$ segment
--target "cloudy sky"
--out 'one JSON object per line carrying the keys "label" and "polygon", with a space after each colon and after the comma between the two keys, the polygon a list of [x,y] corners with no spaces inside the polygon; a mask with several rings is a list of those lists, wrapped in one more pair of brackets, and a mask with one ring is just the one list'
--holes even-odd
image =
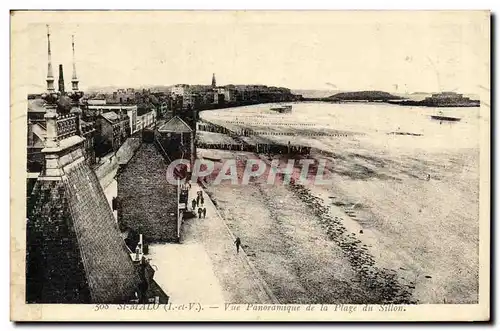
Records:
{"label": "cloudy sky", "polygon": [[70,85],[71,69],[71,34],[75,35],[77,69],[82,88],[101,86],[136,87],[143,85],[210,84],[212,73],[216,73],[218,84],[261,84],[283,86],[295,89],[327,89],[350,90],[378,89],[393,92],[438,91],[451,90],[473,94],[489,72],[489,31],[488,14],[483,12],[466,13],[336,12],[119,12],[39,13],[16,13],[12,19],[12,47],[14,64],[24,70],[19,74],[24,85],[34,92],[43,91],[47,67],[46,24],[50,24],[53,64],[56,81],[58,64],[64,64],[67,89]]}

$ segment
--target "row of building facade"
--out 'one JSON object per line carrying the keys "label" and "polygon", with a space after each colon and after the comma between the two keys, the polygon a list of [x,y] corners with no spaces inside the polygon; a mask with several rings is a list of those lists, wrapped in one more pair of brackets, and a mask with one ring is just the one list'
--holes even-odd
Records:
{"label": "row of building facade", "polygon": [[300,100],[302,96],[293,94],[290,89],[282,87],[278,87],[262,85],[233,85],[217,86],[214,73],[211,85],[198,85],[178,84],[171,87],[170,92],[173,98],[182,98],[183,108],[208,109],[227,106],[236,106],[256,103],[279,102],[287,102]]}
{"label": "row of building facade", "polygon": [[[157,118],[157,111],[153,109],[146,113],[138,116],[138,109],[137,105],[111,105],[103,104],[101,105],[90,105],[82,106],[82,115],[79,119],[80,134],[85,138],[85,148],[88,162],[92,165],[96,163],[96,159],[112,152],[116,152],[126,139],[144,129],[155,125]],[[27,142],[28,158],[28,170],[31,172],[39,171],[43,160],[41,150],[47,134],[45,125],[45,121],[43,117],[45,113],[45,101],[37,98],[28,100],[28,138]]]}

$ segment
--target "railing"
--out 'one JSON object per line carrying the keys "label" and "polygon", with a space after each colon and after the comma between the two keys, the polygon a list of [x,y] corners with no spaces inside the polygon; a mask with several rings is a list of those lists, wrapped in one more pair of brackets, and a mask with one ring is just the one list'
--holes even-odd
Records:
{"label": "railing", "polygon": [[57,119],[56,121],[57,139],[60,140],[64,139],[76,134],[77,132],[77,128],[76,115],[72,114],[67,114],[63,115],[60,115]]}

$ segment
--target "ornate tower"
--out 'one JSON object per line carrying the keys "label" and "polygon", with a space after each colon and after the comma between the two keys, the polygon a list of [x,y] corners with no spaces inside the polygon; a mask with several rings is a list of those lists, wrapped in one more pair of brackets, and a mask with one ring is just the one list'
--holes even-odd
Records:
{"label": "ornate tower", "polygon": [[215,73],[213,73],[212,80],[212,87],[215,88],[216,88],[217,84],[216,86],[216,82]]}
{"label": "ornate tower", "polygon": [[45,147],[50,149],[57,146],[57,126],[56,122],[57,118],[57,102],[59,99],[59,92],[55,91],[54,84],[54,78],[52,70],[51,54],[50,41],[50,30],[48,24],[47,27],[48,56],[48,69],[46,81],[47,83],[47,92],[42,95],[42,97],[46,102],[45,106],[46,110],[44,117],[46,121],[46,127],[47,131],[45,143]]}
{"label": "ornate tower", "polygon": [[[74,113],[66,114],[56,112],[60,94],[54,89],[51,59],[50,40],[50,33],[47,26],[48,54],[47,91],[43,96],[46,102],[46,139],[42,150],[45,160],[44,166],[33,188],[27,204],[26,245],[26,303],[128,303],[140,289],[141,279],[137,269],[130,257],[98,177],[85,160],[84,140],[79,134],[77,125],[79,116]],[[73,90],[71,94],[75,112],[79,111],[78,104],[83,92],[79,92],[75,72],[72,80]]]}

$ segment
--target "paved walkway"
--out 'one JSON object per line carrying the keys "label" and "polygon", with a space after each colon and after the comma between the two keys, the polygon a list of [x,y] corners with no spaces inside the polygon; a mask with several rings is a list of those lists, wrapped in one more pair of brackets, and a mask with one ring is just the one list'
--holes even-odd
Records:
{"label": "paved walkway", "polygon": [[149,253],[147,257],[151,259],[151,265],[156,269],[154,278],[159,285],[169,295],[171,303],[180,303],[199,302],[205,304],[221,304],[225,302],[221,286],[213,271],[210,259],[204,249],[203,245],[195,243],[188,243],[186,244],[157,244],[149,246]]}
{"label": "paved walkway", "polygon": [[[204,199],[204,205],[207,210],[206,219],[194,218],[185,221],[183,230],[182,245],[197,243],[202,244],[212,263],[213,271],[219,281],[223,291],[226,302],[237,303],[278,303],[278,302],[251,263],[243,250],[237,254],[234,242],[235,238],[229,229],[214,205],[206,193],[203,193]],[[197,184],[193,184],[189,194],[190,201],[196,196],[196,192],[201,189]],[[188,207],[191,208],[190,202]]]}
{"label": "paved walkway", "polygon": [[[235,239],[206,193],[204,193],[205,200],[204,205],[207,210],[207,215],[205,219],[196,217],[185,221],[180,244],[159,244],[151,245],[148,257],[156,270],[154,277],[156,281],[170,297],[170,302],[175,303],[200,302],[206,304],[241,303],[278,303],[258,273],[251,264],[243,250],[237,254],[234,243]],[[189,195],[191,199],[196,196],[196,192],[200,189],[198,185],[193,185]]]}

